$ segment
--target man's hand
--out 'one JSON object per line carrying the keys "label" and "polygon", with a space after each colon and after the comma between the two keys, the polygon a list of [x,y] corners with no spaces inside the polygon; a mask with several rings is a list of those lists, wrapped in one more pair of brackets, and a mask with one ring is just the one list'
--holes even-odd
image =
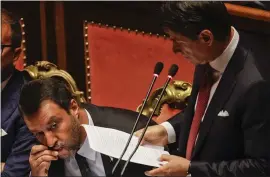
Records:
{"label": "man's hand", "polygon": [[41,145],[36,145],[32,147],[30,154],[29,160],[31,168],[31,175],[34,176],[48,176],[48,171],[52,160],[56,160],[59,158],[57,157],[58,153],[59,152],[55,151],[48,150],[48,147]]}
{"label": "man's hand", "polygon": [[156,169],[149,171],[145,172],[145,175],[150,176],[176,176],[178,177],[185,176],[183,177],[187,176],[188,169],[190,164],[190,161],[184,158],[178,156],[168,155],[162,155],[160,159],[160,161],[167,161],[168,163]]}
{"label": "man's hand", "polygon": [[1,173],[2,173],[4,169],[5,163],[1,162]]}
{"label": "man's hand", "polygon": [[[168,135],[166,129],[161,125],[159,125],[149,126],[142,141],[142,145],[143,144],[149,143],[155,145],[164,146],[168,144]],[[143,129],[142,129],[135,132],[135,136],[140,137],[143,131]]]}

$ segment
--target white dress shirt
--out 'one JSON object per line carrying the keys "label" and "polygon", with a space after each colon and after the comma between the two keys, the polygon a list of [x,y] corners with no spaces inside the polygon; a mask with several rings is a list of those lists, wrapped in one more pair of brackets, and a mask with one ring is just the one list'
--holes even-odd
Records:
{"label": "white dress shirt", "polygon": [[[89,165],[91,172],[93,175],[94,176],[106,176],[102,160],[101,155],[101,154],[93,150],[89,145],[88,139],[87,136],[84,142],[80,148],[77,153],[82,156],[85,157]],[[76,160],[74,156],[70,156],[69,158],[64,160],[65,164],[65,176],[81,176],[81,173],[78,165]],[[86,109],[87,116],[89,120],[89,125],[94,125],[93,121],[90,115]]]}
{"label": "white dress shirt", "polygon": [[[222,75],[226,68],[237,46],[239,41],[239,35],[235,28],[233,26],[232,28],[234,32],[232,39],[226,48],[221,55],[211,62],[209,63],[211,67],[220,73],[220,77],[218,79],[213,85],[211,88],[210,94],[206,110],[207,110],[209,104],[214,94],[222,76]],[[160,125],[164,126],[168,134],[168,141],[169,143],[173,143],[176,142],[176,134],[172,125],[168,122],[165,122]],[[196,104],[194,108],[195,110],[196,108]],[[204,118],[204,116],[203,115],[202,122]]]}

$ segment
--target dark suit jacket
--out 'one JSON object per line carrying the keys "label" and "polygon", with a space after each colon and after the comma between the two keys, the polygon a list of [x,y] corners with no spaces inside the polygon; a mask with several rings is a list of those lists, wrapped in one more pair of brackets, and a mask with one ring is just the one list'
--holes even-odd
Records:
{"label": "dark suit jacket", "polygon": [[19,99],[20,95],[20,91],[25,81],[22,72],[16,70],[6,86],[2,91],[1,96],[1,128],[7,132],[6,136],[1,137],[1,162],[5,162],[5,167],[1,175],[6,177],[7,176],[18,177],[25,176],[29,175],[30,170],[29,161],[29,154],[32,146],[35,142],[36,139],[28,129],[23,120],[20,114],[18,107]]}
{"label": "dark suit jacket", "polygon": [[[251,52],[238,45],[225,71],[205,114],[204,119],[200,126],[198,139],[193,151],[190,170],[192,177],[213,176],[241,176],[245,177],[250,176],[269,176],[270,145],[270,85],[256,65],[256,58],[253,57]],[[194,78],[192,91],[188,106],[185,110],[184,119],[180,120],[176,118],[170,120],[170,121],[177,133],[178,155],[185,157],[187,142],[192,121],[194,114],[194,108],[196,101],[198,92],[205,67],[203,64],[196,67]],[[222,117],[218,116],[219,112],[225,110],[229,113],[229,117]]]}
{"label": "dark suit jacket", "polygon": [[[128,110],[120,109],[118,108],[102,107],[91,104],[84,104],[83,107],[88,111],[92,118],[95,126],[118,129],[125,132],[130,133],[137,117],[138,113]],[[133,163],[130,163],[127,168],[124,176],[130,177],[134,176],[135,177],[145,176],[144,172],[153,168]],[[64,165],[63,160],[59,160],[55,161],[52,161],[49,171],[49,177],[59,177],[64,176]],[[102,157],[104,167],[106,176],[111,176],[111,172],[114,164],[116,163],[117,159],[111,161],[109,157],[105,155],[101,155]],[[145,127],[147,121],[147,117],[142,116],[138,124],[137,129],[138,130]],[[115,176],[120,176],[120,174],[122,167],[115,172]],[[154,125],[154,122],[151,122],[151,125]],[[124,162],[123,160],[121,164],[123,166]]]}

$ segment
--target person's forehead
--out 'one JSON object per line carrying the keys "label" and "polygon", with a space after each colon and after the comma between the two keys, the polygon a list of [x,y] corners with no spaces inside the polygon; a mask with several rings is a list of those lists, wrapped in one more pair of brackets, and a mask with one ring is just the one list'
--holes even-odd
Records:
{"label": "person's forehead", "polygon": [[55,103],[54,102],[49,100],[47,100],[43,101],[40,105],[39,110],[38,108],[37,112],[30,116],[32,116],[37,117],[41,119],[46,119],[57,115],[62,113],[63,112],[61,108]]}
{"label": "person's forehead", "polygon": [[63,112],[60,110],[62,110],[60,106],[53,101],[51,100],[46,100],[42,101],[40,105],[39,112],[44,112],[42,113],[51,114],[49,115],[54,114],[59,112]]}
{"label": "person's forehead", "polygon": [[47,126],[54,121],[55,121],[61,116],[63,112],[61,110],[58,105],[51,101],[45,101],[45,103],[41,103],[41,105],[37,112],[28,117],[29,116],[24,117],[26,118],[26,122],[32,127],[30,127],[32,132],[34,131],[38,131],[40,129],[46,129]]}
{"label": "person's forehead", "polygon": [[188,38],[178,32],[172,31],[174,30],[167,29],[166,28],[165,33],[169,35],[170,37],[171,38],[184,41],[188,40]]}

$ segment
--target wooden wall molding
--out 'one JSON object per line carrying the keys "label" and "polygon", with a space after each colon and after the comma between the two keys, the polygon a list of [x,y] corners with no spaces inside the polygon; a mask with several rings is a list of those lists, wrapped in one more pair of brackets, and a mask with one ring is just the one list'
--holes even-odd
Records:
{"label": "wooden wall molding", "polygon": [[42,56],[41,60],[45,60],[46,61],[48,60],[47,49],[47,40],[46,23],[46,10],[45,3],[47,2],[43,1],[40,1],[40,18],[41,40],[41,51],[42,55],[40,56]]}
{"label": "wooden wall molding", "polygon": [[249,7],[238,5],[233,4],[229,3],[225,3],[226,6],[228,11],[231,15],[247,18],[263,21],[270,22],[270,11],[263,10]]}
{"label": "wooden wall molding", "polygon": [[64,70],[67,70],[66,51],[66,46],[65,27],[65,22],[64,17],[65,19],[64,10],[64,6],[63,2],[55,2],[55,32],[56,38],[57,56],[57,63],[58,67]]}

